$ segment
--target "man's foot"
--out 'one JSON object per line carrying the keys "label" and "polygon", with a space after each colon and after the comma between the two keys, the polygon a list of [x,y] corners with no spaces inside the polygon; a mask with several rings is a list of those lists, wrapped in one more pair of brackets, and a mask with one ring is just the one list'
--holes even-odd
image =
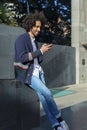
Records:
{"label": "man's foot", "polygon": [[63,130],[69,130],[69,128],[66,122],[65,121],[61,121],[63,122],[60,122],[61,127],[62,125]]}
{"label": "man's foot", "polygon": [[58,119],[57,119],[61,126],[62,126],[63,130],[69,130],[69,128],[67,124],[64,119],[60,116]]}
{"label": "man's foot", "polygon": [[53,130],[65,130],[60,126],[62,125],[58,125],[54,127]]}

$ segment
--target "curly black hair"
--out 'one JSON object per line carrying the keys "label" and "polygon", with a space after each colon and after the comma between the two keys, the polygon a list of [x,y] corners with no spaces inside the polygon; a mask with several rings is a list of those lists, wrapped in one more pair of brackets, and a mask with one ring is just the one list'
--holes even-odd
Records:
{"label": "curly black hair", "polygon": [[39,13],[32,13],[34,14],[30,14],[24,18],[22,26],[28,33],[32,27],[35,26],[36,22],[37,21],[41,21],[42,25],[46,22],[46,19],[44,15]]}

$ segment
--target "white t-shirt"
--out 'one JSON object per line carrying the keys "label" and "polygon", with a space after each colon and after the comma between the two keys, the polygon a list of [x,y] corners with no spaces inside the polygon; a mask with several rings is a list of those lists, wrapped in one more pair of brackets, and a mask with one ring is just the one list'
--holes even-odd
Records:
{"label": "white t-shirt", "polygon": [[[42,68],[38,63],[38,59],[36,57],[34,60],[34,66],[33,75],[39,78],[39,71],[43,71]],[[36,51],[37,50],[36,45],[34,41],[36,40],[31,38],[33,49],[33,51]]]}

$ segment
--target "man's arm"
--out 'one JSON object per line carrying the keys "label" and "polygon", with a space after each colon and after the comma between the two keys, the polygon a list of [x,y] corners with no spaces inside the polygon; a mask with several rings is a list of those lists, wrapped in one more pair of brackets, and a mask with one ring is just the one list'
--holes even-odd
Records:
{"label": "man's arm", "polygon": [[41,55],[43,55],[40,49],[37,49],[34,53],[33,51],[29,51],[27,47],[26,46],[26,40],[23,38],[21,37],[17,39],[15,43],[15,49],[16,61],[19,62],[24,63],[28,63],[30,61],[34,60],[34,58],[39,57]]}

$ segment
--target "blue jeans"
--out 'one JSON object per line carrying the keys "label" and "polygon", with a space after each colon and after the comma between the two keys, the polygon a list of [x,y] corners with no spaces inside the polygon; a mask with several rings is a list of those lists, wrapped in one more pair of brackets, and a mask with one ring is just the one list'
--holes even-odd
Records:
{"label": "blue jeans", "polygon": [[58,122],[56,118],[57,118],[61,115],[60,112],[57,107],[54,100],[52,95],[49,89],[46,87],[44,78],[44,74],[41,70],[39,73],[39,78],[35,76],[32,76],[31,81],[31,86],[37,93],[39,97],[40,101],[42,104],[44,110],[52,126],[52,127],[58,124]]}

